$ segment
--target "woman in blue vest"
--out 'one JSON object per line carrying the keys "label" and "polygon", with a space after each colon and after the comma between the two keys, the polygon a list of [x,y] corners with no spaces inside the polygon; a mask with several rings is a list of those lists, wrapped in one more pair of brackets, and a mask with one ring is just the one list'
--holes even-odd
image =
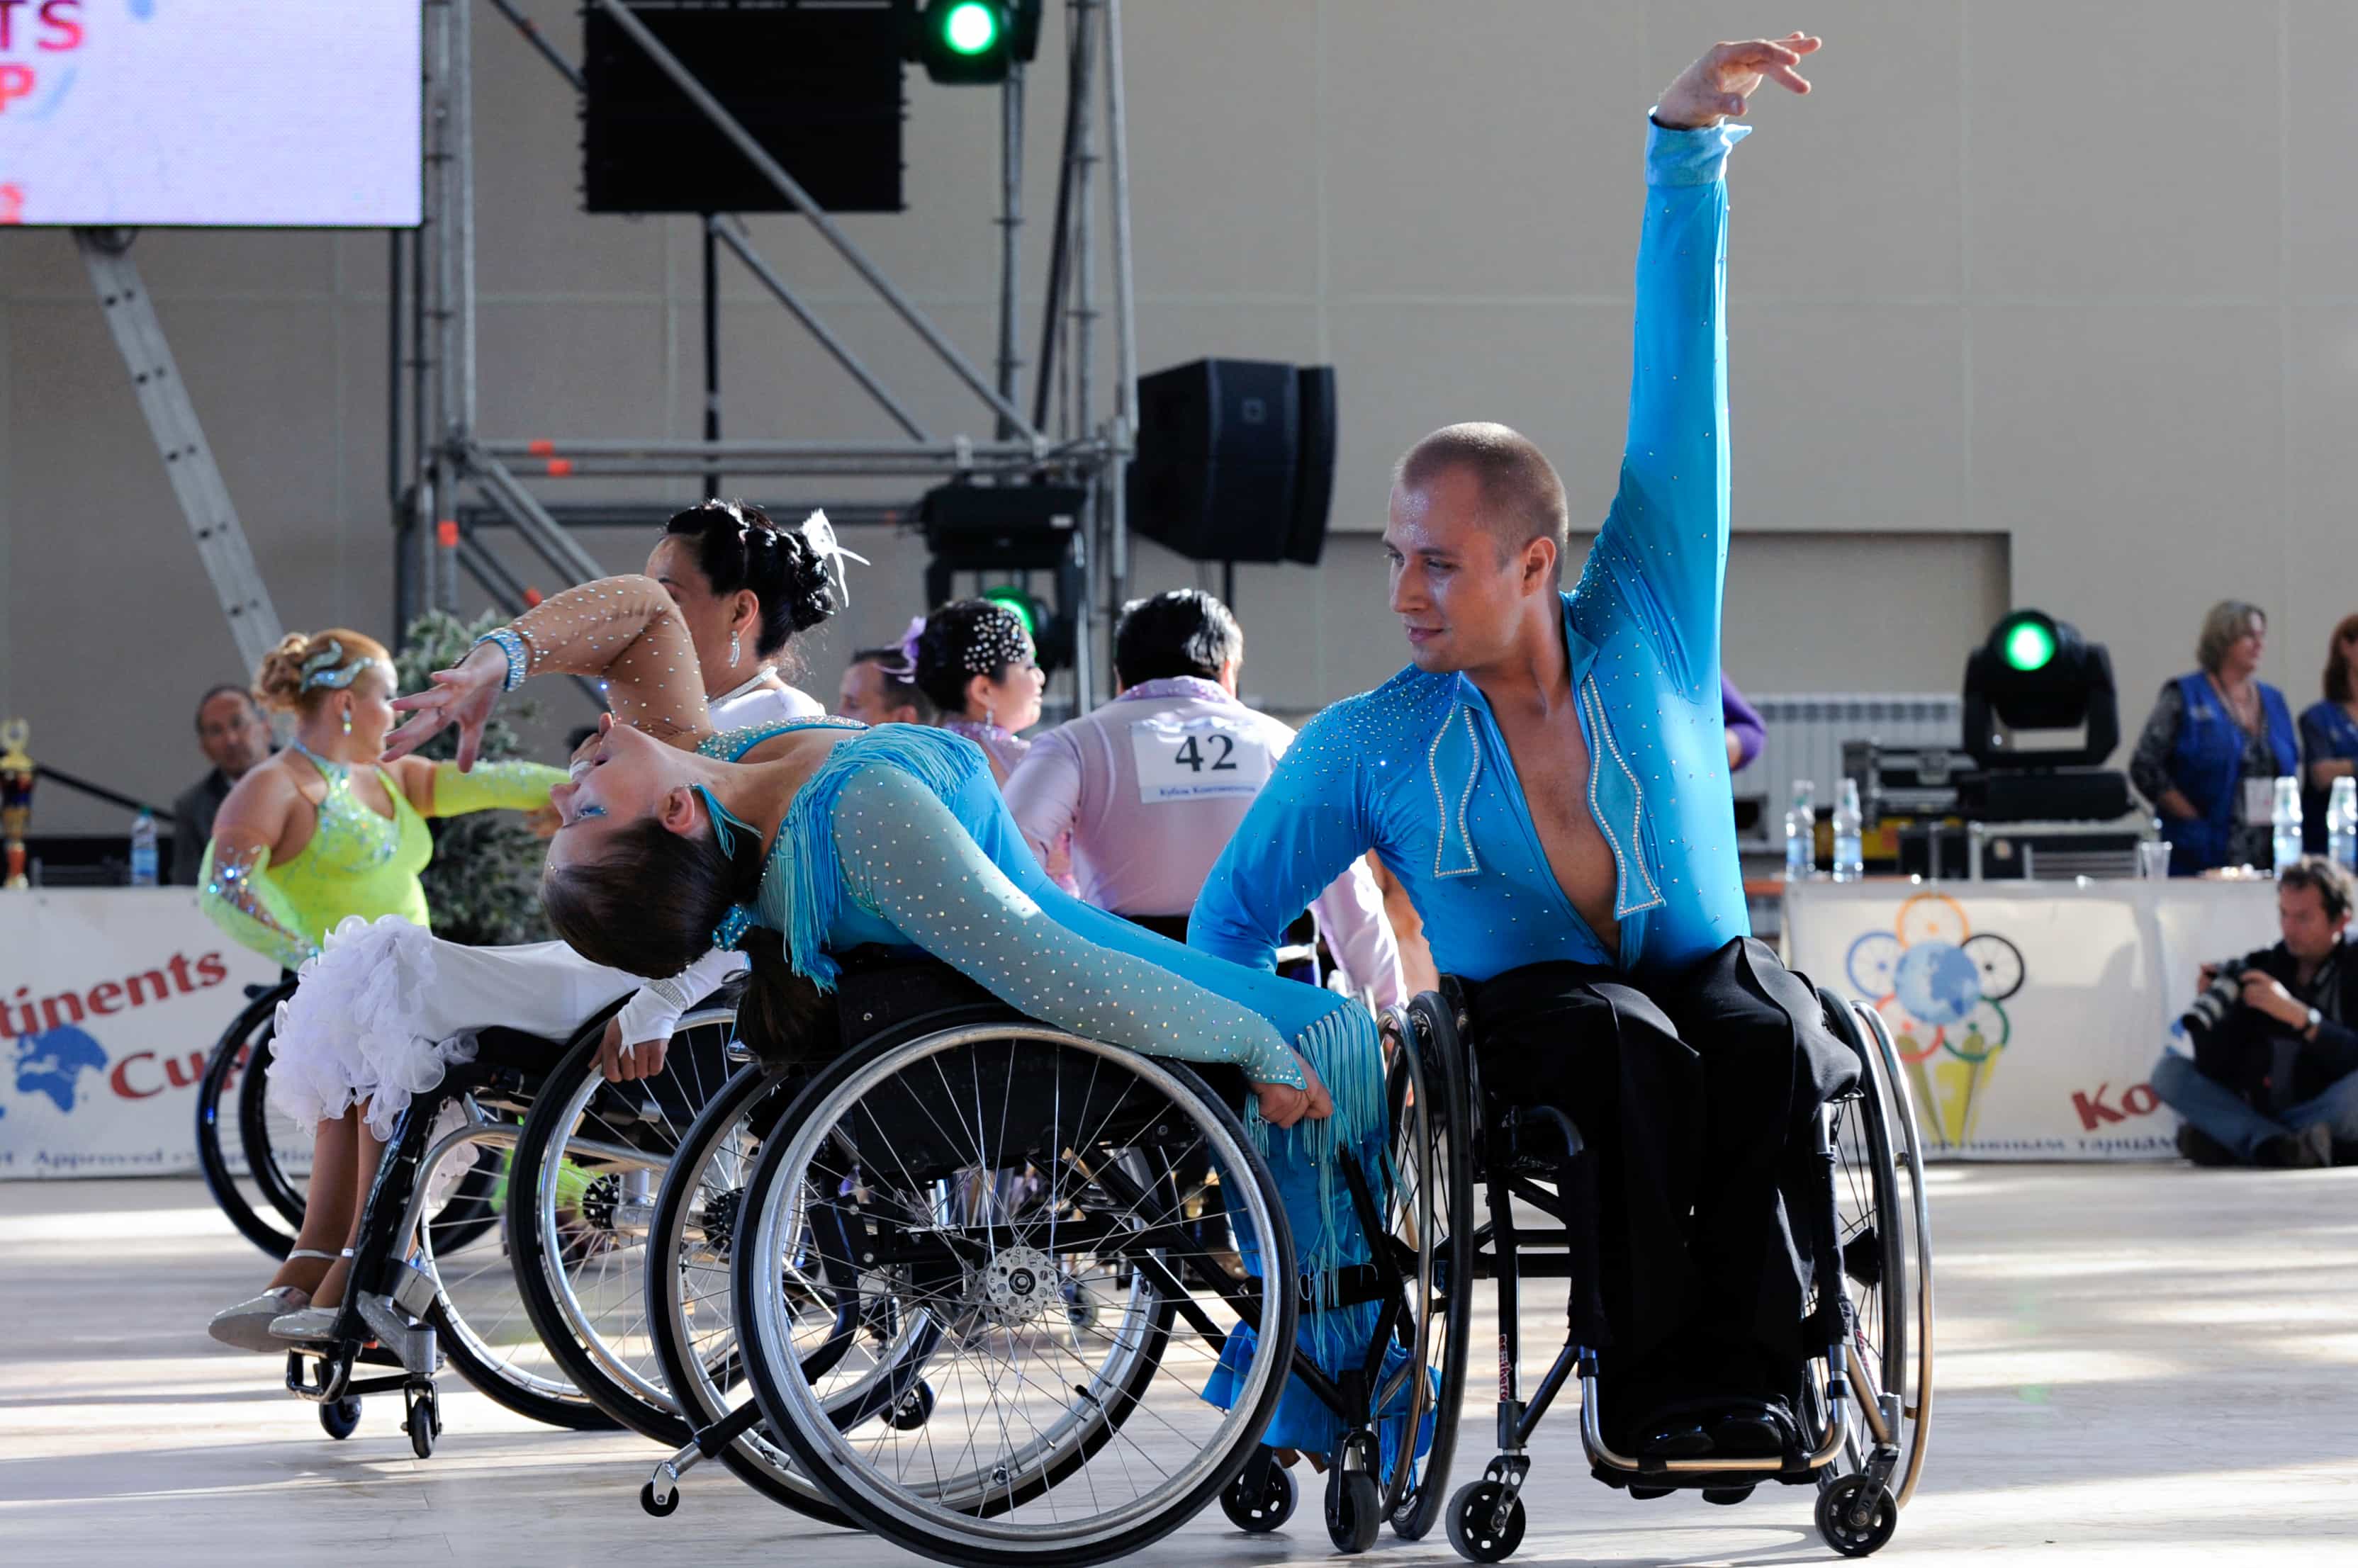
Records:
{"label": "woman in blue vest", "polygon": [[2185,877],[2226,865],[2272,865],[2271,809],[2274,779],[2296,774],[2298,752],[2295,725],[2282,692],[2255,679],[2265,649],[2266,616],[2254,604],[2230,600],[2215,604],[2206,616],[2196,651],[2201,668],[2165,683],[2130,762],[2131,780],[2161,816],[2164,836],[2172,846],[2170,874]]}
{"label": "woman in blue vest", "polygon": [[2323,679],[2323,699],[2304,710],[2299,718],[2303,787],[2305,845],[2308,853],[2323,854],[2329,850],[2326,807],[2333,780],[2358,773],[2358,613],[2343,617],[2331,633]]}

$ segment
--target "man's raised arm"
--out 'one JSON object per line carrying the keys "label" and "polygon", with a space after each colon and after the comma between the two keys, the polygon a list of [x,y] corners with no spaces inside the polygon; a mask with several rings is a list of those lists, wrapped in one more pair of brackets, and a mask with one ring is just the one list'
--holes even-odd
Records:
{"label": "man's raised arm", "polygon": [[1723,172],[1727,152],[1749,129],[1725,123],[1767,79],[1805,93],[1809,85],[1792,69],[1820,40],[1797,34],[1781,40],[1719,44],[1689,67],[1663,93],[1649,131],[1647,205],[1639,254],[1631,394],[1620,487],[1600,535],[1597,557],[1658,645],[1687,697],[1700,702],[1716,678],[1728,514],[1724,264],[1727,204]]}

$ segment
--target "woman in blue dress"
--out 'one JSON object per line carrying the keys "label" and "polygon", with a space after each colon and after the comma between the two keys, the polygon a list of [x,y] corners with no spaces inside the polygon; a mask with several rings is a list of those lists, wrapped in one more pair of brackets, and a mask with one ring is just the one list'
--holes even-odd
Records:
{"label": "woman in blue dress", "polygon": [[2305,851],[2315,855],[2328,852],[2327,806],[2333,780],[2358,774],[2358,613],[2344,617],[2332,631],[2323,678],[2323,699],[2303,710],[2299,719],[2303,791]]}
{"label": "woman in blue dress", "polygon": [[[943,730],[820,719],[716,734],[708,720],[692,646],[676,606],[652,579],[623,576],[558,593],[485,640],[425,692],[401,700],[415,715],[388,740],[388,755],[403,755],[447,724],[460,725],[462,765],[499,696],[533,674],[602,676],[611,709],[586,766],[551,795],[563,823],[552,839],[543,892],[555,928],[583,957],[651,977],[676,974],[709,949],[717,927],[730,930],[753,963],[745,1021],[754,1037],[790,1043],[839,971],[834,954],[864,946],[922,950],[953,966],[1028,1015],[1073,1033],[1153,1055],[1239,1065],[1254,1090],[1248,1119],[1278,1182],[1303,1273],[1313,1276],[1368,1259],[1332,1156],[1348,1149],[1370,1173],[1382,1170],[1386,1137],[1383,1059],[1371,1016],[1356,1001],[1190,950],[1072,898],[1052,885],[1008,814],[979,748]],[[1369,1306],[1304,1314],[1301,1347],[1329,1367],[1365,1353]],[[1342,1429],[1298,1384],[1290,1389],[1264,1441],[1323,1453]]]}

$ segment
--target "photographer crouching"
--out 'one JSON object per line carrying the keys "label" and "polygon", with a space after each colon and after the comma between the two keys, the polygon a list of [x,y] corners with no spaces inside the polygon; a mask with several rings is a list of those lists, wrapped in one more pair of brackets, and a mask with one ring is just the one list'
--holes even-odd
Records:
{"label": "photographer crouching", "polygon": [[2179,1022],[2194,1055],[2167,1050],[2151,1076],[2157,1096],[2184,1119],[2178,1141],[2180,1152],[2197,1164],[2302,1169],[2358,1162],[2358,966],[2343,938],[2353,912],[2353,884],[2350,873],[2321,857],[2307,857],[2278,874],[2280,942],[2243,958],[2203,967],[2201,992]]}

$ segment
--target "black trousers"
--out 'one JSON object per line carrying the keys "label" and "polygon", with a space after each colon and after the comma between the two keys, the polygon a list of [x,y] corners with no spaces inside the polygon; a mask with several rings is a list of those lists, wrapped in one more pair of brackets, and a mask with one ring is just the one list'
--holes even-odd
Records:
{"label": "black trousers", "polygon": [[1571,1117],[1595,1157],[1603,1325],[1585,1329],[1612,1352],[1600,1357],[1600,1372],[1624,1413],[1700,1398],[1791,1398],[1804,1357],[1801,1328],[1809,1299],[1808,1205],[1823,1186],[1813,1167],[1816,1108],[1857,1080],[1856,1055],[1827,1029],[1814,989],[1756,939],[1735,940],[1684,973],[1636,979],[1611,969],[1560,962],[1528,967],[1466,987],[1484,1097],[1500,1106],[1552,1105]]}

